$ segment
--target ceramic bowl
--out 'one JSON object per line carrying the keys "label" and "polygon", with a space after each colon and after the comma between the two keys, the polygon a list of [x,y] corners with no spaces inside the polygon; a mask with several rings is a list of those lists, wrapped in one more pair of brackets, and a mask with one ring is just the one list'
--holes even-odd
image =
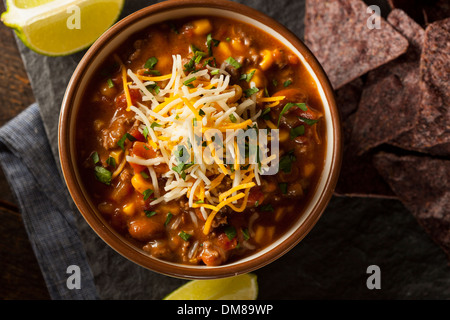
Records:
{"label": "ceramic bowl", "polygon": [[[147,7],[128,16],[111,27],[89,49],[77,67],[68,85],[62,105],[59,127],[59,152],[63,174],[70,193],[79,210],[93,230],[112,248],[120,254],[145,268],[170,276],[188,279],[208,279],[226,277],[249,272],[264,266],[279,258],[299,243],[314,226],[324,211],[333,193],[339,174],[342,153],[340,120],[331,85],[324,71],[314,56],[296,36],[278,22],[256,10],[240,4],[223,0],[171,0]],[[84,187],[77,168],[75,142],[75,125],[76,115],[80,108],[82,95],[89,80],[98,66],[132,35],[154,24],[169,20],[193,15],[204,15],[230,18],[250,24],[273,36],[290,48],[300,59],[309,71],[317,85],[324,107],[324,115],[327,131],[326,157],[322,174],[315,193],[310,202],[303,211],[298,220],[294,222],[288,231],[272,244],[254,254],[237,261],[216,267],[183,265],[157,259],[130,243],[107,224],[91,201]]]}

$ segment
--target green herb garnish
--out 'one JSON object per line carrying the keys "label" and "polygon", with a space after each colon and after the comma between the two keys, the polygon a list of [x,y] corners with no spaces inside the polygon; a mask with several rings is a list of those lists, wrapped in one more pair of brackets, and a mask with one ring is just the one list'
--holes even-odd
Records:
{"label": "green herb garnish", "polygon": [[236,237],[236,231],[235,227],[234,227],[230,225],[225,228],[224,232],[228,238],[230,240],[231,240]]}
{"label": "green herb garnish", "polygon": [[183,82],[183,84],[187,86],[187,85],[196,80],[196,77],[193,77]]}
{"label": "green herb garnish", "polygon": [[150,58],[149,58],[146,62],[144,66],[144,68],[149,69],[153,69],[156,64],[157,64],[158,60],[156,57],[152,57]]}
{"label": "green herb garnish", "polygon": [[288,187],[287,183],[279,183],[279,187],[282,193],[283,194],[287,194],[287,187]]}
{"label": "green herb garnish", "polygon": [[290,151],[280,159],[279,166],[280,170],[281,170],[285,173],[290,173],[292,169],[292,165],[296,160],[296,158],[294,154],[294,150],[292,150]]}
{"label": "green herb garnish", "polygon": [[182,231],[178,234],[184,241],[188,241],[191,237],[192,235],[185,232],[186,231]]}
{"label": "green herb garnish", "polygon": [[243,236],[244,240],[248,240],[250,237],[249,231],[248,228],[243,228],[241,229]]}
{"label": "green herb garnish", "polygon": [[207,35],[207,44],[209,56],[212,56],[213,54],[212,50],[213,46],[216,47],[219,45],[220,41],[212,38],[212,34],[211,33]]}
{"label": "green herb garnish", "polygon": [[96,151],[92,153],[91,158],[92,159],[94,164],[96,164],[100,161],[99,157],[98,152],[97,153]]}
{"label": "green herb garnish", "polygon": [[291,108],[295,106],[300,108],[301,110],[306,111],[307,111],[307,108],[305,103],[287,103],[283,108],[281,112],[280,113],[278,121],[278,127],[279,127],[282,116]]}
{"label": "green herb garnish", "polygon": [[232,123],[236,123],[237,121],[236,117],[232,114],[229,115],[230,120]]}
{"label": "green herb garnish", "polygon": [[136,138],[129,133],[126,133],[117,143],[118,146],[124,151],[125,151],[125,146],[124,148],[125,140],[127,139],[132,142],[137,140]]}
{"label": "green herb garnish", "polygon": [[110,166],[115,168],[116,166],[116,162],[115,158],[114,158],[110,156],[106,161],[106,165],[107,164]]}
{"label": "green herb garnish", "polygon": [[285,81],[283,85],[285,86],[283,87],[287,87],[292,84],[292,80],[289,80]]}
{"label": "green herb garnish", "polygon": [[225,62],[237,69],[241,68],[241,64],[232,57],[231,56],[225,60]]}
{"label": "green herb garnish", "polygon": [[171,212],[168,212],[164,225],[165,226],[167,226],[171,219],[172,219],[173,215]]}
{"label": "green herb garnish", "polygon": [[143,133],[144,139],[145,137],[146,141],[149,133],[149,130],[147,126],[143,129],[142,135]]}
{"label": "green herb garnish", "polygon": [[299,119],[308,125],[311,126],[315,124],[320,120],[318,119],[315,120],[301,117],[299,117],[299,118]]}
{"label": "green herb garnish", "polygon": [[150,218],[151,217],[157,214],[157,212],[155,211],[144,210],[145,215]]}
{"label": "green herb garnish", "polygon": [[151,195],[152,195],[154,191],[152,189],[148,189],[143,192],[144,200],[145,202],[150,196]]}
{"label": "green herb garnish", "polygon": [[185,170],[186,170],[195,164],[189,164],[181,163],[176,166],[172,168],[172,170],[178,173],[183,179],[183,181],[186,177],[186,173]]}
{"label": "green herb garnish", "polygon": [[270,203],[265,205],[260,206],[260,210],[266,212],[270,212],[274,211],[274,208],[273,207]]}
{"label": "green herb garnish", "polygon": [[161,74],[162,73],[158,70],[146,70],[145,69],[144,74],[148,75],[149,74],[156,76],[160,76]]}
{"label": "green herb garnish", "polygon": [[292,140],[299,136],[300,136],[304,135],[305,131],[305,129],[304,125],[300,125],[300,126],[293,128],[290,131],[290,139]]}
{"label": "green herb garnish", "polygon": [[140,173],[143,178],[146,179],[150,178],[148,174],[144,171],[141,171]]}
{"label": "green herb garnish", "polygon": [[108,79],[107,82],[109,88],[113,88],[114,87],[114,83],[113,83],[112,79]]}
{"label": "green herb garnish", "polygon": [[95,169],[95,176],[97,180],[107,185],[109,185],[111,184],[112,174],[110,171],[105,168],[100,166],[96,166]]}
{"label": "green herb garnish", "polygon": [[150,125],[151,129],[154,129],[156,127],[160,127],[163,125],[156,123],[158,122],[152,122],[151,127]]}
{"label": "green herb garnish", "polygon": [[271,110],[270,108],[267,108],[263,110],[260,116],[260,118],[265,119],[263,120],[268,120],[270,119],[270,115],[269,114]]}
{"label": "green herb garnish", "polygon": [[240,80],[244,80],[248,83],[250,82],[254,75],[256,71],[256,69],[255,69],[250,72],[246,74],[241,74],[240,79]]}
{"label": "green herb garnish", "polygon": [[253,88],[251,88],[244,90],[244,93],[246,97],[249,97],[258,92],[259,92],[259,89],[255,87]]}

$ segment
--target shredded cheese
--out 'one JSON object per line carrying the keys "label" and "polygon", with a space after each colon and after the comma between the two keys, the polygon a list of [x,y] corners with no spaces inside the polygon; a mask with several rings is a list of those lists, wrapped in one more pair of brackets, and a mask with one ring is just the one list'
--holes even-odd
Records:
{"label": "shredded cheese", "polygon": [[[145,76],[126,69],[118,57],[120,63],[128,110],[135,112],[135,117],[140,123],[139,127],[141,132],[146,131],[148,143],[158,154],[150,160],[127,154],[115,174],[120,173],[125,162],[137,164],[147,167],[149,171],[155,198],[151,201],[151,205],[174,200],[186,196],[190,208],[199,208],[205,221],[203,232],[209,234],[215,215],[227,205],[238,213],[246,210],[250,189],[260,184],[259,173],[261,164],[250,164],[243,168],[239,165],[239,149],[234,141],[235,131],[229,136],[227,131],[257,126],[256,120],[261,111],[255,112],[256,103],[279,103],[285,97],[266,97],[257,99],[254,95],[246,99],[242,98],[239,103],[229,103],[230,98],[234,98],[236,94],[236,86],[230,86],[231,76],[222,68],[218,69],[207,66],[205,69],[188,74],[184,72],[181,56],[177,55],[173,57],[172,73],[160,76]],[[228,146],[219,151],[213,148],[212,137],[206,137],[206,141],[202,143],[203,133],[213,130],[225,138],[223,144]],[[161,175],[165,180],[165,185],[160,187],[154,166],[164,164],[170,169]],[[142,101],[132,105],[129,87],[140,90]],[[223,160],[220,153],[228,149],[234,158],[229,167]],[[188,152],[187,161],[180,162],[180,149],[183,145]],[[156,84],[162,89],[152,92],[147,88],[148,84]],[[210,152],[210,159],[206,160],[205,152],[208,148]],[[231,180],[231,185],[223,183]],[[252,118],[245,118],[249,113]],[[127,83],[129,77],[133,82]]]}

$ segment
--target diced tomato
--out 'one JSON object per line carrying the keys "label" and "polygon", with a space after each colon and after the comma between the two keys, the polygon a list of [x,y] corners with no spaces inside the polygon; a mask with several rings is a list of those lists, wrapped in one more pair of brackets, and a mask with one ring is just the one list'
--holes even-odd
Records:
{"label": "diced tomato", "polygon": [[237,239],[235,236],[231,241],[225,233],[222,233],[218,236],[217,241],[217,245],[221,247],[223,250],[228,251],[234,249],[237,245]]}
{"label": "diced tomato", "polygon": [[144,136],[137,128],[138,127],[133,127],[130,132],[130,133],[136,140],[141,142],[145,142],[146,140]]}
{"label": "diced tomato", "polygon": [[161,164],[153,166],[154,169],[157,175],[161,175],[169,171],[169,168],[167,164],[163,163],[161,163]]}
{"label": "diced tomato", "polygon": [[[117,109],[126,109],[128,105],[127,104],[126,94],[124,93],[122,93],[122,94],[116,97],[115,101]],[[139,90],[137,89],[129,89],[131,101],[131,102],[134,106],[135,102],[141,99],[141,95]]]}
{"label": "diced tomato", "polygon": [[136,141],[133,146],[132,153],[132,154],[145,159],[150,159],[155,157],[156,155],[156,151],[148,144],[144,142]]}
{"label": "diced tomato", "polygon": [[251,189],[250,190],[248,198],[247,205],[248,206],[253,207],[251,206],[261,205],[264,199],[264,194],[261,189],[260,187],[254,187]]}
{"label": "diced tomato", "polygon": [[130,165],[133,169],[135,174],[139,174],[140,173],[146,169],[146,167],[138,164],[132,163],[131,162],[129,163]]}

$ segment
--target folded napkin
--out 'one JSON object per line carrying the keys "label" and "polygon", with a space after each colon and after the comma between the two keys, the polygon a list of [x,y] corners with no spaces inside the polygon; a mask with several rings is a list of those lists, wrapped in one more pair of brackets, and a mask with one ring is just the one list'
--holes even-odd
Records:
{"label": "folded napkin", "polygon": [[[41,118],[38,105],[34,103],[0,129],[0,160],[4,173],[17,200],[25,227],[51,297],[56,300],[69,299],[97,299],[98,297],[91,270],[87,260],[83,246],[75,224],[74,210],[69,195],[53,157]],[[69,289],[67,282],[74,283],[70,275],[75,275],[68,266],[79,266],[80,288]]]}

